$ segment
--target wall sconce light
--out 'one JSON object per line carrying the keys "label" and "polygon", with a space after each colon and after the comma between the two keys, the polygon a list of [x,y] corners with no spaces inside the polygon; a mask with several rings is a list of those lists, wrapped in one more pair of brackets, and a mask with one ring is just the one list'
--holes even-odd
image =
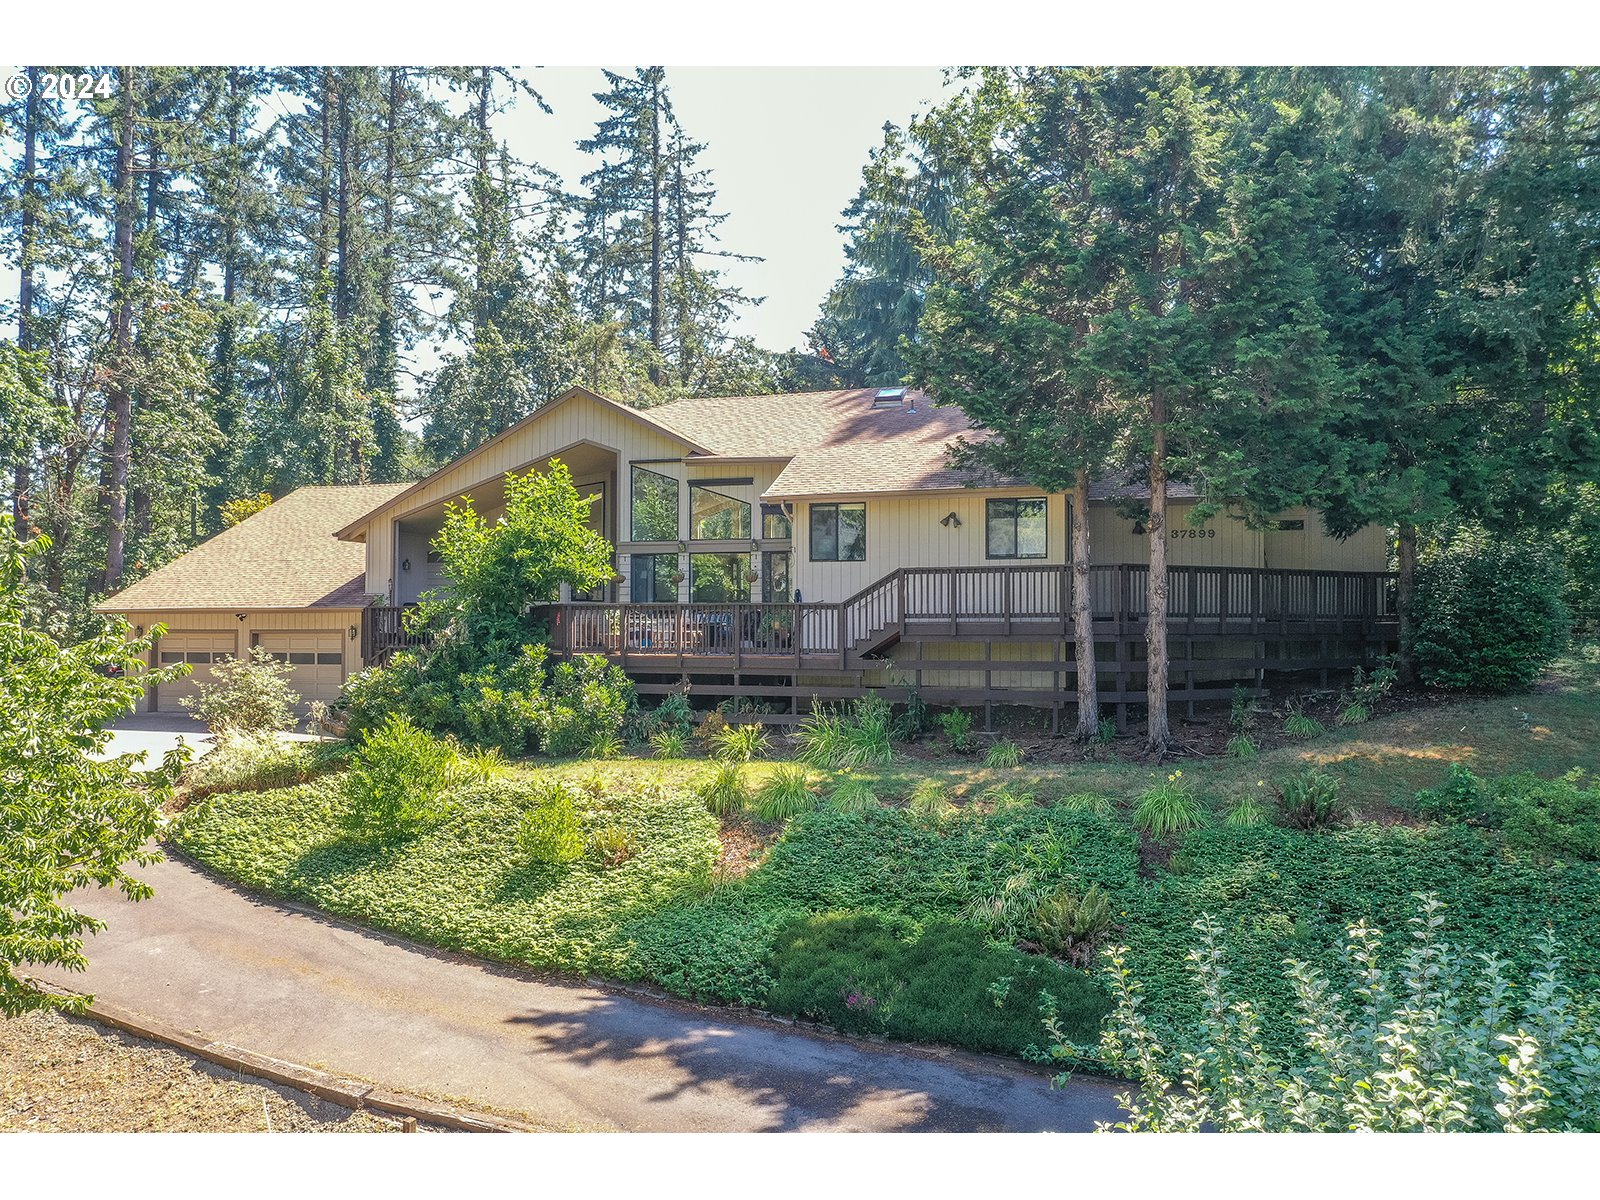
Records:
{"label": "wall sconce light", "polygon": [[956,512],[952,511],[939,521],[941,525],[948,528],[959,528],[963,523]]}
{"label": "wall sconce light", "polygon": [[751,544],[751,549],[752,553],[756,553],[760,551],[760,544],[758,540],[752,539]]}
{"label": "wall sconce light", "polygon": [[237,620],[242,623],[246,621],[248,615],[244,613],[237,613],[236,616]]}
{"label": "wall sconce light", "polygon": [[142,624],[134,626],[135,637],[142,637],[144,633],[144,626]]}
{"label": "wall sconce light", "polygon": [[402,562],[401,567],[402,571],[409,572],[411,569],[411,562],[409,558],[405,558]]}
{"label": "wall sconce light", "polygon": [[348,631],[349,640],[354,641],[358,639],[359,633],[359,626],[354,624],[349,626]]}
{"label": "wall sconce light", "polygon": [[677,545],[677,548],[680,553],[686,552],[687,548],[687,543],[680,540]]}

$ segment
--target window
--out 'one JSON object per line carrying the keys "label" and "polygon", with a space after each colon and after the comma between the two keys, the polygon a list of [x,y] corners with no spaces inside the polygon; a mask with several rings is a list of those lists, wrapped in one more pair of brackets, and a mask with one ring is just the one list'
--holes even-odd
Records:
{"label": "window", "polygon": [[761,504],[762,524],[762,538],[774,540],[786,540],[792,537],[791,523],[780,504]]}
{"label": "window", "polygon": [[676,573],[678,560],[676,554],[636,554],[631,556],[630,598],[633,603],[672,603],[677,601],[677,585],[671,577]]}
{"label": "window", "polygon": [[989,499],[986,505],[986,553],[988,558],[1043,558],[1047,556],[1047,502],[1043,499]]}
{"label": "window", "polygon": [[751,535],[751,505],[705,487],[690,484],[691,522],[690,536],[692,540],[748,540]]}
{"label": "window", "polygon": [[634,465],[631,472],[631,541],[678,541],[679,482],[675,479]]}
{"label": "window", "polygon": [[843,504],[831,503],[827,504],[813,504],[810,509],[810,530],[811,560],[816,561],[863,561],[865,556],[866,522],[864,503]]}
{"label": "window", "polygon": [[750,566],[750,554],[690,554],[690,600],[699,603],[734,603],[748,600],[750,588],[744,576]]}
{"label": "window", "polygon": [[331,653],[327,652],[318,652],[316,655],[316,665],[323,666],[335,666],[342,665],[342,653],[336,652]]}

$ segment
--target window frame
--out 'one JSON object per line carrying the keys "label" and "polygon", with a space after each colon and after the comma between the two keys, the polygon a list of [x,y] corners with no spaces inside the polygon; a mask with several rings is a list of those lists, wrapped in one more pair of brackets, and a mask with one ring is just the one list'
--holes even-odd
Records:
{"label": "window frame", "polygon": [[[985,500],[985,559],[1007,561],[1023,560],[1032,561],[1049,559],[1049,518],[1047,497],[990,497]],[[1022,515],[1021,508],[1025,504],[1039,506],[1043,527],[1042,547],[1039,553],[1022,553],[1020,536]],[[1013,553],[995,553],[991,540],[991,531],[995,518],[991,515],[994,505],[1013,505],[1011,518]]]}
{"label": "window frame", "polygon": [[[793,522],[790,516],[784,512],[782,504],[765,502],[760,505],[761,517],[761,530],[760,541],[793,541]],[[780,534],[768,533],[767,522],[770,517],[782,522],[786,532]]]}
{"label": "window frame", "polygon": [[[864,501],[811,503],[808,513],[808,546],[809,560],[813,562],[861,562],[867,559],[867,506]],[[861,535],[859,541],[859,553],[846,557],[841,554],[840,515],[844,509],[859,509],[861,514]],[[831,556],[820,556],[817,552],[818,516],[828,511],[832,512],[834,552]]]}
{"label": "window frame", "polygon": [[[751,502],[735,497],[696,481],[689,481],[689,540],[695,542],[751,541],[754,517]],[[703,492],[743,508],[743,534],[736,532],[726,536],[712,537],[696,536],[695,497],[696,492]]]}
{"label": "window frame", "polygon": [[[661,552],[630,553],[629,574],[629,589],[630,603],[658,604],[677,603],[679,599],[678,585],[671,577],[679,571],[678,554]],[[650,582],[652,586],[652,593],[649,597],[641,598],[638,587],[639,573],[636,563],[643,558],[653,560],[650,569]],[[662,585],[664,579],[672,594],[669,599],[661,599],[653,593]],[[671,559],[671,567],[663,578],[660,572],[662,559]]]}
{"label": "window frame", "polygon": [[[744,576],[753,568],[751,551],[703,550],[689,553],[688,590],[689,602],[695,604],[724,604],[745,603],[749,601],[751,586]],[[732,598],[721,600],[708,600],[696,598],[695,591],[697,572],[695,562],[696,558],[729,559],[739,559],[744,561],[735,571],[733,594]]]}
{"label": "window frame", "polygon": [[[630,465],[630,486],[629,541],[634,542],[655,543],[678,542],[682,516],[682,481],[675,476],[654,471],[635,463]],[[657,537],[640,536],[638,525],[638,478],[641,474],[671,483],[674,491],[673,502],[674,524],[669,536]]]}

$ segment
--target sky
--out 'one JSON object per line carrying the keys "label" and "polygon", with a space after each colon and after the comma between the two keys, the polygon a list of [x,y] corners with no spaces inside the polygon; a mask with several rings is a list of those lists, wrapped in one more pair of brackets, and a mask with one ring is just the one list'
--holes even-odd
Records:
{"label": "sky", "polygon": [[[742,313],[735,331],[776,352],[803,345],[823,295],[840,274],[844,261],[840,214],[857,193],[869,151],[879,144],[885,120],[900,124],[942,96],[943,71],[934,67],[836,68],[671,68],[666,76],[677,115],[688,136],[706,146],[699,163],[711,170],[720,212],[729,214],[719,230],[723,249],[764,258],[757,264],[722,259],[729,281],[765,302]],[[526,101],[501,118],[499,130],[517,156],[537,161],[561,174],[570,188],[594,162],[575,148],[578,139],[590,136],[604,111],[592,95],[605,87],[600,68],[531,68],[526,74],[554,111],[549,117]]]}

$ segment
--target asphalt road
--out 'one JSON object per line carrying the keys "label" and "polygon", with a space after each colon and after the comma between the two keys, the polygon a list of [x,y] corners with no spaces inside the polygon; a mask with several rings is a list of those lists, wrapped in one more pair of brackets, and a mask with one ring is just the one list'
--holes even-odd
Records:
{"label": "asphalt road", "polygon": [[79,893],[73,903],[109,923],[87,946],[88,973],[37,972],[52,981],[215,1040],[400,1089],[521,1114],[542,1127],[566,1130],[687,1131],[1083,1131],[1117,1115],[1113,1084],[1085,1076],[1054,1092],[1042,1074],[979,1056],[875,1045],[547,978],[428,950],[243,894],[176,860],[142,869],[155,897],[134,905],[113,892]]}

